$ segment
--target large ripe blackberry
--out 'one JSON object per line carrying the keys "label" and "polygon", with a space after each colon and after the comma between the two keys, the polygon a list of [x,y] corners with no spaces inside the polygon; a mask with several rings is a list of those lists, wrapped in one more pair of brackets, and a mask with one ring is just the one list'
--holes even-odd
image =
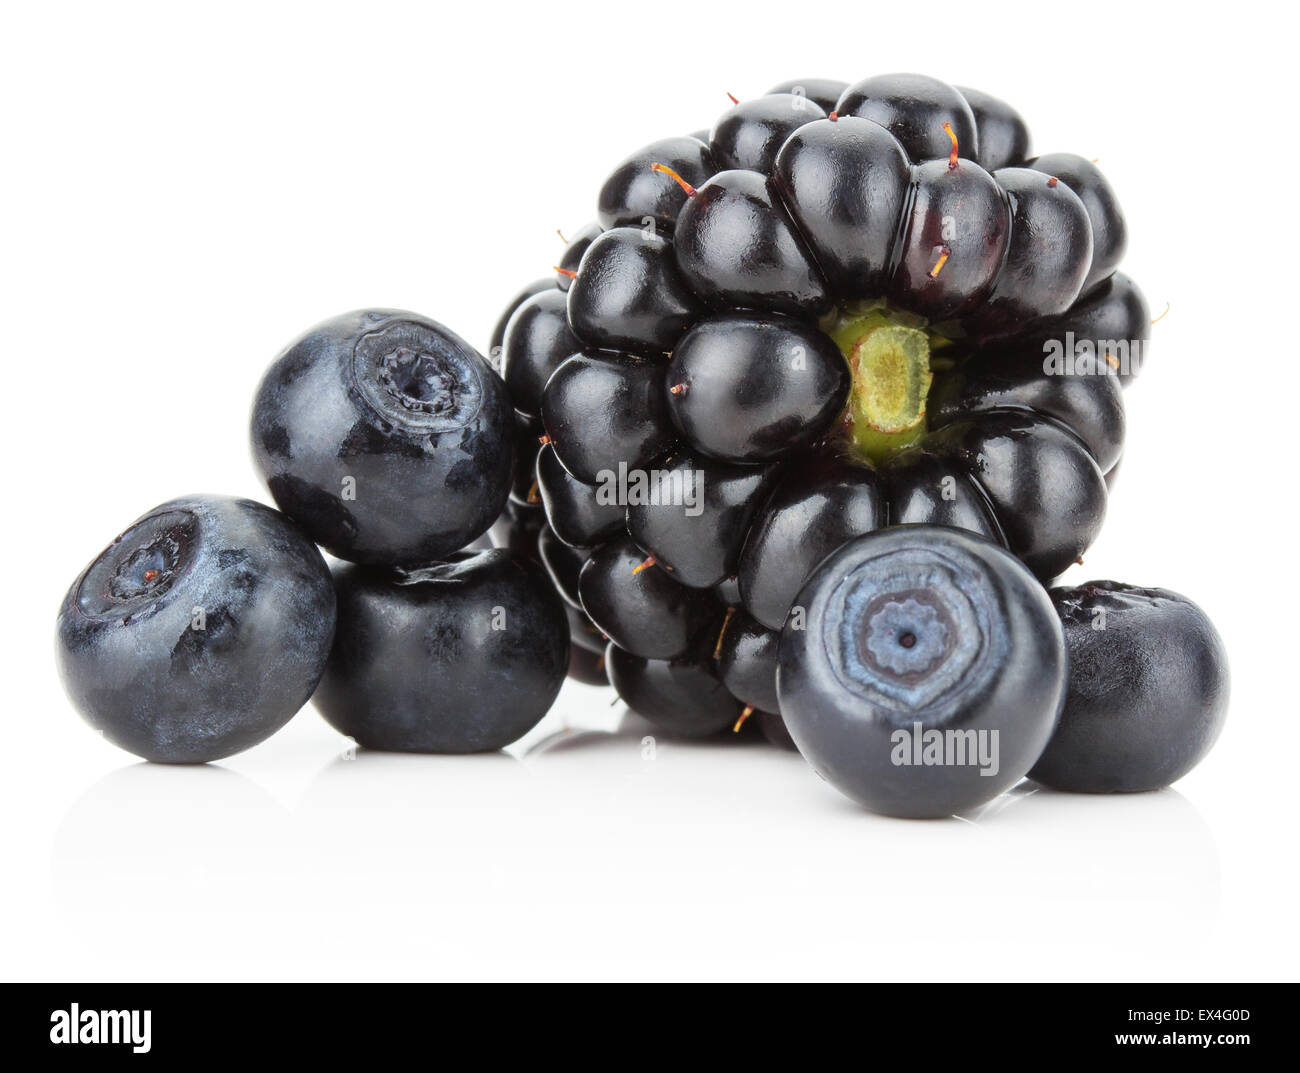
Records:
{"label": "large ripe blackberry", "polygon": [[544,422],[541,484],[552,537],[586,563],[577,596],[599,629],[630,655],[657,661],[703,650],[705,668],[715,674],[709,639],[743,621],[748,631],[780,630],[799,588],[819,561],[849,539],[894,523],[931,523],[970,529],[1005,546],[1045,581],[1075,562],[1098,534],[1125,433],[1121,385],[1137,373],[1150,324],[1146,302],[1132,281],[1115,271],[1127,239],[1115,194],[1094,164],[1066,153],[1032,158],[1028,130],[1017,112],[994,98],[917,75],[885,75],[847,86],[820,79],[793,82],[727,111],[707,137],[665,138],[626,158],[601,189],[597,217],[557,268],[557,286],[517,297],[501,334],[503,372],[519,410]]}

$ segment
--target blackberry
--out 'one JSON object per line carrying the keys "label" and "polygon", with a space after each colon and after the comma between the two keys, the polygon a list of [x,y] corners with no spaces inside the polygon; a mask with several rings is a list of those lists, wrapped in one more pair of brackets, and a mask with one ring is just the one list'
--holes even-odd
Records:
{"label": "blackberry", "polygon": [[[780,631],[796,595],[817,562],[850,539],[899,522],[965,528],[1006,548],[1045,582],[1079,559],[1100,531],[1124,436],[1123,385],[1138,373],[1151,319],[1140,290],[1117,270],[1128,237],[1115,194],[1096,165],[1070,154],[1032,155],[1029,131],[1018,113],[996,98],[918,75],[884,75],[849,85],[821,79],[794,80],[727,111],[706,136],[667,138],[630,155],[604,183],[581,258],[561,264],[556,286],[519,303],[504,332],[504,372],[521,412],[541,415],[547,446],[538,469],[552,536],[554,569],[572,598],[576,566],[586,573],[575,594],[596,627],[624,651],[645,660],[687,661],[734,609],[760,630]],[[698,500],[679,499],[702,477]]]}

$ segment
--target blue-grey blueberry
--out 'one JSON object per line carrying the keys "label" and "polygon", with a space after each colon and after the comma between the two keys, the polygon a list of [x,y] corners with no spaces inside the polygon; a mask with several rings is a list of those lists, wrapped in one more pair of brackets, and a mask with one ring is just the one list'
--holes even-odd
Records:
{"label": "blue-grey blueberry", "polygon": [[247,499],[195,494],[162,504],[132,524],[80,574],[63,600],[57,623],[57,656],[66,691],[86,721],[116,745],[154,762],[195,763],[216,760],[253,746],[280,728],[309,700],[323,672],[335,628],[335,596],[328,569],[317,547],[284,514]]}
{"label": "blue-grey blueberry", "polygon": [[417,565],[447,556],[484,534],[501,512],[509,492],[513,458],[514,416],[504,382],[472,347],[440,324],[419,315],[395,310],[373,309],[352,312],[320,323],[290,344],[275,360],[258,388],[250,424],[254,463],[279,507],[331,554],[354,562]]}
{"label": "blue-grey blueberry", "polygon": [[941,817],[978,807],[1019,781],[1040,756],[1055,727],[1065,695],[1067,659],[1062,627],[1044,588],[1012,554],[983,537],[955,528],[909,525],[879,530],[851,541],[829,556],[814,572],[797,597],[781,636],[777,685],[780,713],[801,753],[830,784],[875,812],[902,817]]}
{"label": "blue-grey blueberry", "polygon": [[314,703],[331,725],[364,747],[390,751],[438,753],[467,753],[498,750],[518,739],[539,722],[552,705],[565,678],[569,659],[569,631],[563,603],[540,565],[504,548],[453,555],[447,561],[411,569],[341,565],[334,571],[339,605],[338,627],[333,651]]}

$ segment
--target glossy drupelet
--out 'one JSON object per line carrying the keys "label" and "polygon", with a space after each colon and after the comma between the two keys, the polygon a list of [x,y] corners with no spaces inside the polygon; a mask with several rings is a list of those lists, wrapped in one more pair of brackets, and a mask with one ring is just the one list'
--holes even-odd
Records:
{"label": "glossy drupelet", "polygon": [[558,263],[555,267],[556,274],[554,284],[562,291],[567,291],[570,285],[583,256],[590,245],[604,231],[599,223],[594,221],[585,225],[567,239],[561,231],[560,236],[565,241],[565,248]]}
{"label": "glossy drupelet", "polygon": [[718,676],[730,693],[745,704],[764,712],[773,713],[779,710],[777,687],[778,656],[780,637],[779,631],[769,630],[742,611],[736,610],[725,621],[715,646],[715,656]]}
{"label": "glossy drupelet", "polygon": [[617,503],[603,502],[600,490],[573,477],[562,465],[552,445],[548,443],[537,456],[536,483],[551,527],[560,540],[575,548],[593,547],[618,534],[623,527],[625,512]]}
{"label": "glossy drupelet", "polygon": [[974,114],[967,100],[956,88],[930,76],[915,74],[888,74],[874,76],[855,83],[842,92],[835,110],[840,116],[855,116],[873,121],[891,132],[914,161],[946,157],[950,147],[945,125],[951,127],[959,143],[967,147],[968,156],[978,160],[977,127]]}
{"label": "glossy drupelet", "polygon": [[676,432],[668,417],[663,363],[607,351],[574,354],[555,370],[546,385],[542,399],[542,416],[548,436],[561,463],[579,480],[594,486],[607,475],[617,475],[620,466],[631,468],[643,466],[666,453],[676,440]]}
{"label": "glossy drupelet", "polygon": [[1059,725],[1029,777],[1058,790],[1097,793],[1157,790],[1180,779],[1204,758],[1220,734],[1228,707],[1230,680],[1226,649],[1212,623],[1196,604],[1175,592],[1096,580],[1075,588],[1052,589],[1050,595],[1063,624],[1070,658],[1069,688]]}
{"label": "glossy drupelet", "polygon": [[550,375],[565,361],[583,347],[569,328],[566,295],[553,285],[532,295],[516,306],[505,326],[502,347],[502,373],[515,409],[531,418],[541,414],[542,394]]}
{"label": "glossy drupelet", "polygon": [[690,288],[709,306],[716,309],[759,308],[799,316],[817,317],[832,307],[828,288],[797,230],[764,175],[750,169],[719,172],[698,189],[692,189],[676,221],[673,237],[677,265]]}
{"label": "glossy drupelet", "polygon": [[650,166],[657,163],[673,168],[688,183],[702,183],[717,170],[707,145],[695,137],[673,137],[654,142],[633,154],[616,167],[600,190],[597,205],[597,217],[600,226],[606,230],[628,226],[639,228],[648,224],[668,234],[686,198],[679,188],[659,181]]}
{"label": "glossy drupelet", "polygon": [[697,651],[674,660],[646,659],[629,653],[611,643],[606,654],[606,666],[611,684],[629,707],[665,733],[688,738],[710,737],[730,730],[741,716],[743,706],[731,696],[709,667],[707,655]]}
{"label": "glossy drupelet", "polygon": [[582,566],[577,585],[581,606],[595,625],[622,649],[647,659],[669,660],[683,657],[701,636],[720,620],[724,609],[707,589],[688,588],[674,581],[666,568],[647,561],[644,553],[629,539],[614,539],[594,551]]}
{"label": "glossy drupelet", "polygon": [[733,313],[702,321],[681,338],[666,369],[668,414],[687,441],[707,455],[722,460],[743,463],[760,463],[791,453],[820,439],[841,414],[850,389],[850,375],[841,352],[826,335],[803,323],[778,316]]}
{"label": "glossy drupelet", "polygon": [[510,501],[488,533],[490,546],[506,548],[521,557],[540,561],[538,545],[540,531],[548,527],[545,514],[540,505],[528,505]]}
{"label": "glossy drupelet", "polygon": [[780,712],[801,753],[830,784],[872,810],[899,817],[941,817],[973,809],[1017,783],[1040,756],[1055,727],[1066,690],[1067,657],[1061,625],[1044,589],[1014,557],[988,540],[951,528],[903,525],[853,540],[822,562],[800,593],[780,641],[778,684]]}
{"label": "glossy drupelet", "polygon": [[763,737],[768,743],[780,749],[792,752],[797,752],[797,747],[786,726],[782,717],[777,712],[757,711],[753,717],[757,722]]}
{"label": "glossy drupelet", "polygon": [[535,535],[534,544],[538,558],[555,588],[566,604],[577,609],[582,609],[579,591],[579,581],[583,567],[591,556],[594,549],[569,545],[561,540],[550,525],[546,524],[543,516],[542,522]]}
{"label": "glossy drupelet", "polygon": [[1022,166],[1030,155],[1031,137],[1027,125],[1019,113],[1005,102],[983,91],[966,87],[957,87],[972,110],[978,135],[978,151],[973,159],[990,172],[1006,166]]}
{"label": "glossy drupelet", "polygon": [[742,602],[751,615],[769,629],[780,629],[799,590],[815,565],[846,541],[885,526],[888,516],[884,489],[877,473],[868,467],[845,465],[832,458],[811,457],[784,469],[747,535],[738,565],[738,582]]}
{"label": "glossy drupelet", "polygon": [[982,343],[1014,336],[1033,321],[1066,313],[1080,295],[1092,265],[1093,247],[1091,222],[1082,200],[1064,183],[1031,169],[1007,168],[995,172],[993,177],[1008,197],[1012,208],[1010,236],[1002,263],[987,297],[970,318],[972,334]]}
{"label": "glossy drupelet", "polygon": [[467,753],[498,750],[521,737],[546,714],[562,685],[569,663],[569,633],[563,605],[539,566],[502,548],[453,556],[447,561],[409,570],[343,565],[335,571],[339,613],[336,640],[314,703],[333,727],[368,748],[400,752]]}
{"label": "glossy drupelet", "polygon": [[774,475],[772,467],[727,464],[684,452],[664,462],[650,477],[648,495],[626,507],[626,529],[638,546],[656,559],[678,584],[696,589],[711,589],[733,575],[754,513]]}
{"label": "glossy drupelet", "polygon": [[1030,160],[1025,166],[1060,181],[1079,197],[1089,220],[1092,239],[1092,253],[1089,271],[1082,288],[1084,294],[1112,274],[1122,259],[1127,246],[1127,227],[1115,192],[1096,163],[1072,153],[1052,153]]}
{"label": "glossy drupelet", "polygon": [[1077,559],[1098,535],[1104,518],[1107,496],[1103,475],[1094,458],[1079,446],[1079,439],[1070,431],[1029,411],[1008,408],[989,411],[977,418],[954,421],[938,430],[926,446],[961,464],[963,471],[972,475],[990,504],[1004,542],[1041,579],[1052,578]]}
{"label": "glossy drupelet", "polygon": [[518,308],[535,295],[556,289],[558,283],[550,277],[535,280],[521,289],[507,305],[500,314],[489,338],[488,361],[499,374],[502,369],[505,333],[511,317]]}
{"label": "glossy drupelet", "polygon": [[1053,370],[1053,377],[1059,377],[1057,370],[1075,369],[1075,374],[1086,381],[1102,379],[1086,370],[1100,370],[1104,364],[1122,386],[1140,374],[1151,332],[1152,318],[1146,299],[1131,278],[1118,271],[1078,300],[1065,314],[1036,323],[1014,340],[999,348]]}
{"label": "glossy drupelet", "polygon": [[886,293],[899,221],[906,203],[910,181],[910,163],[903,147],[886,128],[868,119],[845,117],[835,121],[818,121],[802,126],[789,137],[777,155],[773,181],[785,207],[810,246],[832,292],[844,301],[860,300]]}
{"label": "glossy drupelet", "polygon": [[[915,313],[940,323],[971,314],[987,297],[1004,269],[1014,221],[1006,191],[991,174],[973,162],[959,159],[954,162],[946,159],[928,161],[913,168],[912,198],[901,219],[903,231],[896,242],[890,296]],[[954,227],[955,220],[984,220],[984,227]]]}
{"label": "glossy drupelet", "polygon": [[111,742],[150,761],[196,764],[216,760],[253,746],[276,731],[309,700],[324,669],[335,629],[335,597],[328,570],[318,550],[289,518],[259,503],[221,496],[189,496],[167,502],[138,519],[85,569],[66,594],[57,621],[57,658],[66,690],[84,719]]}
{"label": "glossy drupelet", "polygon": [[1125,439],[1126,421],[1120,378],[1110,375],[1070,376],[1045,376],[1041,356],[1023,351],[988,350],[974,354],[950,375],[941,379],[931,391],[927,405],[931,424],[941,426],[979,414],[1018,409],[1027,410],[1067,428],[1084,444],[1099,470],[1107,473],[1119,461]]}
{"label": "glossy drupelet", "polygon": [[737,104],[716,122],[709,137],[709,143],[714,163],[719,170],[741,169],[770,174],[778,151],[791,132],[806,123],[826,117],[827,110],[810,96],[806,87],[803,93],[773,93]]}
{"label": "glossy drupelet", "polygon": [[[602,234],[587,250],[567,294],[568,324],[577,336],[592,347],[627,351],[654,358],[671,350],[679,336],[703,312],[700,300],[693,294],[679,270],[671,243],[658,233],[632,227],[617,227]],[[569,349],[569,355],[581,348],[579,344]]]}
{"label": "glossy drupelet", "polygon": [[254,401],[250,433],[255,464],[278,506],[298,522],[312,539],[339,558],[364,563],[421,563],[453,553],[485,532],[501,512],[510,488],[515,420],[503,381],[471,346],[437,323],[411,312],[371,309],[344,314],[313,327],[288,346],[265,374]]}
{"label": "glossy drupelet", "polygon": [[599,652],[593,652],[575,644],[571,647],[568,671],[568,677],[587,685],[600,686],[609,686],[609,680],[605,667],[605,658],[603,649]]}

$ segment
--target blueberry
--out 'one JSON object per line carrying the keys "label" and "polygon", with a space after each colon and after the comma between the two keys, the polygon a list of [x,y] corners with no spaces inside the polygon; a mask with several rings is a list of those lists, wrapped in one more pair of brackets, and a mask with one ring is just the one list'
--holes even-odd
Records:
{"label": "blueberry", "polygon": [[339,615],[336,639],[315,702],[326,721],[365,748],[403,752],[466,753],[498,750],[523,736],[545,716],[563,683],[569,663],[568,627],[562,604],[538,565],[502,549],[455,555],[446,561],[412,569],[343,565],[335,571]]}
{"label": "blueberry", "polygon": [[864,536],[843,546],[820,565],[800,593],[780,639],[778,683],[780,712],[801,753],[831,785],[876,812],[904,817],[940,817],[974,808],[1017,783],[1037,760],[1052,734],[1065,696],[1067,657],[1061,625],[1044,590],[1015,558],[995,544],[961,530],[924,526],[900,526]]}
{"label": "blueberry", "polygon": [[428,561],[457,551],[486,531],[500,513],[510,489],[514,419],[504,384],[478,353],[441,325],[415,314],[390,310],[365,310],[342,315],[317,325],[289,345],[268,370],[256,394],[251,425],[254,462],[277,504],[331,554],[356,562],[405,563]]}
{"label": "blueberry", "polygon": [[1094,581],[1078,587],[1051,590],[1051,598],[1064,626],[1070,664],[1069,687],[1059,725],[1029,775],[1038,782],[1060,790],[1097,793],[1155,790],[1176,782],[1204,758],[1222,730],[1229,699],[1229,668],[1222,640],[1204,612],[1187,598],[1164,589],[1141,588],[1109,581]]}
{"label": "blueberry", "polygon": [[219,759],[253,746],[276,731],[307,702],[322,675],[335,627],[335,598],[328,571],[318,550],[286,516],[250,500],[213,496],[190,496],[166,502],[138,519],[90,564],[70,588],[58,613],[58,661],[67,692],[87,722],[113,743],[150,761],[198,764]]}

